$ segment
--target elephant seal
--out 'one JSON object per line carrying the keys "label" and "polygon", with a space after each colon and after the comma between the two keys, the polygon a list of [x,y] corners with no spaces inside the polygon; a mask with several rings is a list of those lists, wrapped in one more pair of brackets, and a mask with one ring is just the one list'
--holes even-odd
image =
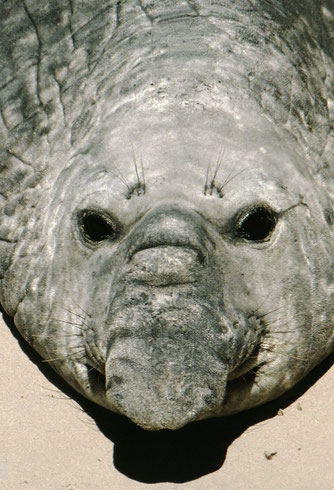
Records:
{"label": "elephant seal", "polygon": [[331,0],[310,1],[210,0],[132,0],[46,3],[26,0],[1,3],[0,172],[0,302],[23,336],[69,384],[90,399],[115,412],[122,413],[147,430],[177,429],[192,421],[230,414],[267,402],[290,388],[334,349],[333,210],[333,6]]}

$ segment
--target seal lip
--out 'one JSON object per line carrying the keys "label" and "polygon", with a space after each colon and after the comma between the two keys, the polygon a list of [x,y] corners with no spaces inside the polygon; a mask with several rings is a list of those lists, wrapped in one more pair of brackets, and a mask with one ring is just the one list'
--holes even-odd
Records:
{"label": "seal lip", "polygon": [[[143,421],[134,420],[130,413],[129,414],[113,403],[111,404],[107,393],[108,391],[106,374],[88,361],[84,363],[77,363],[77,372],[80,373],[80,387],[76,383],[75,388],[96,403],[101,405],[115,413],[125,416],[141,427],[146,430],[162,430],[160,429],[174,430],[178,429],[184,425],[184,421],[170,427],[161,427],[159,426],[153,427],[154,424],[148,424]],[[193,421],[201,420],[213,417],[221,416],[221,412],[223,411],[230,394],[241,381],[243,385],[251,385],[258,376],[258,372],[264,363],[257,363],[256,354],[260,346],[256,346],[253,352],[235,372],[238,371],[236,377],[231,378],[231,373],[226,380],[226,384],[225,393],[220,406],[215,409],[211,407],[210,411],[206,406],[205,410],[199,412]],[[254,358],[254,362],[250,363],[251,358]],[[248,368],[242,371],[243,366]]]}
{"label": "seal lip", "polygon": [[228,384],[241,378],[241,377],[248,376],[252,372],[254,373],[260,366],[257,358],[260,350],[260,338],[258,342],[254,348],[242,363],[231,371],[229,374],[227,382]]}

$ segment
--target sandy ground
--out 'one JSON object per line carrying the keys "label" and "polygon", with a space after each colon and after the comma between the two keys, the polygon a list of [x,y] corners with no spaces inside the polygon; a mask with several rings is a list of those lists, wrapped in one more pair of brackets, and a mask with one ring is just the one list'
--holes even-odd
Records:
{"label": "sandy ground", "polygon": [[114,416],[82,399],[65,386],[38,357],[15,337],[6,324],[0,322],[0,383],[1,395],[0,418],[0,490],[84,490],[88,489],[137,490],[150,487],[155,489],[216,490],[224,489],[239,490],[282,490],[334,490],[334,379],[333,356],[313,372],[304,383],[286,397],[259,409],[235,417],[192,424],[183,431],[150,433],[140,430],[121,417]]}

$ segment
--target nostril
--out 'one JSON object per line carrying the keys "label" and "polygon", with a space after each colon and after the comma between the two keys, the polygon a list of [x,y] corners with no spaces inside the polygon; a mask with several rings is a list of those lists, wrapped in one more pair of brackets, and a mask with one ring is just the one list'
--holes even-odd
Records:
{"label": "nostril", "polygon": [[130,255],[130,260],[136,254],[142,251],[147,250],[153,250],[157,248],[163,248],[167,249],[174,248],[186,251],[191,251],[197,254],[197,258],[200,264],[205,261],[206,255],[204,251],[201,247],[191,243],[184,243],[184,241],[178,240],[170,240],[169,242],[159,241],[154,241],[147,243],[141,243],[131,248],[129,253]]}

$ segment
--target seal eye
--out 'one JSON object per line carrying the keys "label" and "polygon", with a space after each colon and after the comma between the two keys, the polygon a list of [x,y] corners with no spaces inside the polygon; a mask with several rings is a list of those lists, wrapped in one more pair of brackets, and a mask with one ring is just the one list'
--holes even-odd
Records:
{"label": "seal eye", "polygon": [[254,241],[264,241],[269,239],[276,225],[277,221],[277,216],[275,212],[269,208],[265,206],[261,206],[254,208],[241,217],[237,226],[237,233],[239,237],[249,240]]}
{"label": "seal eye", "polygon": [[79,227],[81,232],[85,239],[95,243],[114,238],[116,234],[115,227],[110,219],[110,217],[101,212],[89,210],[83,210],[79,215]]}

